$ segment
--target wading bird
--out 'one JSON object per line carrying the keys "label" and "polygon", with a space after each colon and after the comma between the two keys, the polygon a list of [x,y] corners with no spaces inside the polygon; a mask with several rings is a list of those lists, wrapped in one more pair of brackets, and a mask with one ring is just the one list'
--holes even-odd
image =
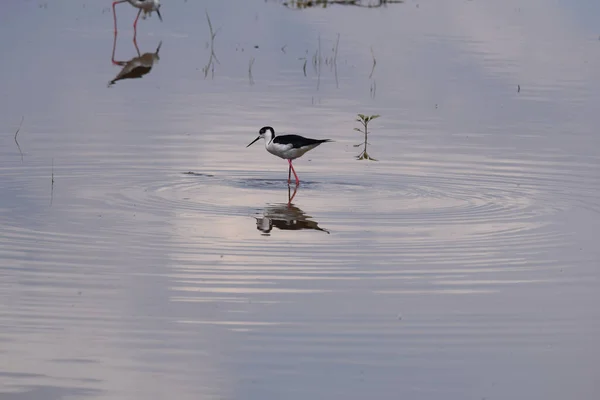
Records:
{"label": "wading bird", "polygon": [[117,0],[112,3],[113,11],[114,22],[114,26],[115,34],[117,31],[117,24],[115,8],[116,5],[122,3],[127,2],[134,7],[139,9],[137,16],[134,22],[134,32],[136,32],[137,27],[137,23],[141,13],[144,12],[143,18],[144,19],[154,11],[156,12],[161,22],[162,22],[162,17],[160,13],[160,0]]}
{"label": "wading bird", "polygon": [[288,182],[290,184],[291,172],[293,172],[297,186],[300,182],[292,164],[292,160],[298,158],[323,143],[332,141],[329,139],[312,139],[293,134],[276,136],[273,128],[269,126],[265,126],[259,130],[259,136],[246,147],[248,147],[253,144],[261,138],[265,139],[265,147],[268,152],[281,158],[288,160],[289,165],[288,176]]}

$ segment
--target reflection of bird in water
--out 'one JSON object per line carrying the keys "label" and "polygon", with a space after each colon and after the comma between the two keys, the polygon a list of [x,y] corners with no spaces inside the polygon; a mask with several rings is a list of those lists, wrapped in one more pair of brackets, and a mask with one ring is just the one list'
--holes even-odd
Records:
{"label": "reflection of bird in water", "polygon": [[270,153],[284,159],[287,159],[289,164],[288,177],[288,183],[290,183],[291,173],[293,171],[296,181],[296,186],[300,182],[292,164],[292,160],[298,158],[323,143],[332,141],[329,139],[315,139],[307,138],[297,135],[284,135],[276,136],[273,127],[266,126],[260,129],[258,137],[246,147],[248,147],[260,139],[264,137],[266,150]]}
{"label": "reflection of bird in water", "polygon": [[327,230],[319,227],[317,222],[309,219],[312,217],[306,215],[301,209],[293,205],[291,202],[296,194],[297,187],[295,187],[293,195],[290,198],[290,189],[288,185],[288,204],[274,204],[267,207],[263,212],[263,217],[259,218],[255,217],[256,221],[257,229],[261,231],[265,236],[269,236],[272,229],[275,227],[281,230],[314,230],[331,233]]}
{"label": "reflection of bird in water", "polygon": [[109,87],[120,80],[129,79],[140,78],[149,73],[154,65],[159,59],[159,51],[163,42],[160,42],[155,52],[153,53],[145,53],[141,55],[136,42],[134,42],[138,56],[128,61],[115,61],[114,57],[116,42],[116,34],[113,49],[112,63],[123,67],[122,69],[114,79],[109,82]]}
{"label": "reflection of bird in water", "polygon": [[114,25],[114,29],[115,35],[117,32],[117,24],[115,6],[121,3],[127,2],[134,7],[139,9],[138,13],[133,25],[134,29],[134,35],[136,35],[137,27],[137,23],[141,13],[144,12],[143,19],[150,15],[155,10],[160,20],[162,23],[162,17],[160,13],[160,9],[161,5],[159,0],[118,0],[113,2],[112,6],[113,8]]}

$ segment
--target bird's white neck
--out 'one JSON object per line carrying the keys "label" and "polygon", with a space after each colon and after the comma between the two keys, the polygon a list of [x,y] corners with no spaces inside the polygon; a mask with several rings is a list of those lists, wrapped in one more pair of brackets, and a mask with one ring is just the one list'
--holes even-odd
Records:
{"label": "bird's white neck", "polygon": [[266,131],[264,135],[265,142],[265,146],[269,146],[268,145],[272,140],[275,136],[274,132],[270,130],[266,130]]}

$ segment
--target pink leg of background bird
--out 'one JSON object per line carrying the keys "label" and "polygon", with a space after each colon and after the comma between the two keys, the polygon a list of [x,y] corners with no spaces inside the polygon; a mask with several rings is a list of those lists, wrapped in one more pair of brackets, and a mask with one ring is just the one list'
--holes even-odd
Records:
{"label": "pink leg of background bird", "polygon": [[112,56],[111,60],[114,65],[122,65],[122,63],[118,61],[115,60],[115,56],[117,37],[117,33],[115,29],[114,35],[114,39],[112,52]]}
{"label": "pink leg of background bird", "polygon": [[115,6],[120,3],[122,3],[126,1],[127,0],[117,0],[119,1],[115,1],[112,3],[113,13],[114,25],[114,29],[115,35],[117,32],[117,23]]}
{"label": "pink leg of background bird", "polygon": [[139,18],[142,11],[142,9],[139,9],[136,19],[135,19],[133,27],[134,27],[134,32],[136,32],[137,27],[137,23]]}

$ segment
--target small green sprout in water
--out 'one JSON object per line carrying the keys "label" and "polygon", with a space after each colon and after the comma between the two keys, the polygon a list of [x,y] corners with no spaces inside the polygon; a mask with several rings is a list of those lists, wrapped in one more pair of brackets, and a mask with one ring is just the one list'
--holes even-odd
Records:
{"label": "small green sprout in water", "polygon": [[377,118],[381,115],[375,115],[367,116],[363,114],[358,114],[356,121],[362,124],[363,129],[358,128],[354,128],[355,131],[358,131],[364,134],[364,142],[353,146],[356,147],[364,146],[363,150],[357,157],[358,160],[369,160],[378,161],[370,156],[367,152],[368,138],[368,123],[372,120]]}

